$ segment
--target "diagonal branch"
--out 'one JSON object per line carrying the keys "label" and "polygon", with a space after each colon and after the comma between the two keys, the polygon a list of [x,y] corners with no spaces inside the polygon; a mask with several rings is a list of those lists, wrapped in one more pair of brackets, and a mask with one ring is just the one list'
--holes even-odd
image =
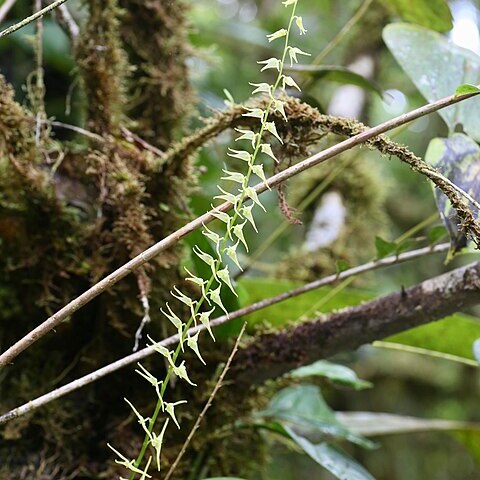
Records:
{"label": "diagonal branch", "polygon": [[294,368],[311,363],[316,360],[328,357],[343,351],[349,351],[362,345],[426,323],[438,320],[461,310],[480,303],[480,261],[466,266],[427,280],[415,286],[386,296],[364,304],[323,315],[315,320],[285,330],[279,333],[267,334],[257,338],[246,348],[239,352],[232,367],[232,374],[238,382],[248,384],[258,384],[268,379],[280,376]]}
{"label": "diagonal branch", "polygon": [[[0,355],[0,368],[5,366],[23,351],[30,346],[104,291],[109,288],[168,248],[172,246],[190,233],[215,219],[214,214],[210,211],[193,220],[149,248],[110,274],[72,301],[30,332]],[[450,96],[419,108],[390,120],[372,128],[363,128],[359,133],[296,164],[269,178],[266,183],[261,183],[255,186],[255,191],[259,194],[286,181],[290,178],[325,161],[359,145],[366,143],[376,147],[376,142],[380,143],[385,150],[385,139],[381,134],[446,107],[476,96],[478,92],[457,96]],[[463,231],[472,233],[474,238],[480,239],[480,227],[467,206],[462,200],[458,192],[445,182],[444,177],[439,177],[437,171],[411,154],[404,159],[411,167],[430,178],[449,198],[461,221]],[[231,210],[233,206],[229,201],[218,206],[215,210],[223,212]],[[397,148],[400,159],[404,152],[398,144],[392,144]],[[391,155],[396,155],[395,148]]]}
{"label": "diagonal branch", "polygon": [[[449,248],[449,242],[432,247],[422,248],[371,262],[352,268],[334,275],[330,275],[276,296],[265,299],[231,313],[228,317],[224,315],[210,322],[212,327],[218,326],[289,299],[319,288],[357,275],[418,258],[434,253],[443,252]],[[0,425],[8,421],[23,415],[86,386],[120,369],[140,361],[154,353],[153,349],[147,347],[86,375],[33,400],[0,416]],[[174,335],[163,340],[159,344],[165,347],[178,343],[179,335]],[[188,334],[192,336],[198,332],[206,329],[202,324],[189,330]]]}
{"label": "diagonal branch", "polygon": [[0,32],[0,38],[10,34],[20,29],[51,11],[67,1],[68,0],[56,0],[56,1],[40,10],[36,12],[30,16]]}

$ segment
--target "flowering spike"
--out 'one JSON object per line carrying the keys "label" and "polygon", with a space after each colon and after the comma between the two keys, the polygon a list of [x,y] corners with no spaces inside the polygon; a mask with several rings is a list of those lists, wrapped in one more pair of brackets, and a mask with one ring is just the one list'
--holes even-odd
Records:
{"label": "flowering spike", "polygon": [[173,403],[169,403],[165,402],[164,404],[165,406],[164,410],[169,414],[176,425],[179,430],[180,426],[176,418],[174,408],[176,405],[188,403],[187,402],[186,400],[182,400]]}
{"label": "flowering spike", "polygon": [[241,136],[235,139],[235,141],[246,140],[247,140],[251,141],[252,147],[253,148],[254,148],[257,141],[258,135],[258,134],[250,130],[246,130],[238,128],[235,128],[235,132],[236,131],[242,134]]}
{"label": "flowering spike", "polygon": [[187,373],[185,365],[185,361],[182,361],[180,365],[176,366],[172,365],[172,369],[176,376],[184,380],[188,383],[193,386],[198,386],[190,380]]}
{"label": "flowering spike", "polygon": [[249,251],[247,242],[246,242],[243,231],[243,227],[244,227],[246,223],[246,219],[242,224],[238,224],[233,227],[232,232],[242,243],[244,246],[247,252]]}
{"label": "flowering spike", "polygon": [[267,35],[267,38],[269,42],[271,42],[275,40],[286,36],[287,34],[287,30],[284,28],[282,28],[271,34]]}
{"label": "flowering spike", "polygon": [[253,200],[253,202],[259,206],[266,212],[266,210],[262,204],[260,202],[258,198],[258,196],[254,188],[250,187],[249,187],[245,189],[245,195]]}
{"label": "flowering spike", "polygon": [[193,336],[188,336],[187,339],[187,344],[190,349],[192,349],[197,356],[204,365],[206,365],[206,363],[202,357],[198,346],[198,342],[199,332],[198,332]]}
{"label": "flowering spike", "polygon": [[221,289],[221,285],[220,285],[214,290],[210,290],[209,295],[211,300],[223,310],[227,316],[228,318],[228,312],[225,308],[222,302],[220,294]]}
{"label": "flowering spike", "polygon": [[262,72],[268,69],[275,69],[279,72],[280,72],[281,66],[281,62],[278,58],[273,57],[266,60],[260,61],[256,63],[260,64],[265,66],[261,69],[261,73]]}
{"label": "flowering spike", "polygon": [[291,76],[283,75],[282,79],[283,87],[284,91],[286,87],[286,86],[293,87],[300,91],[302,90],[300,88],[295,81]]}
{"label": "flowering spike", "polygon": [[230,288],[234,295],[238,297],[238,295],[235,290],[231,282],[228,266],[227,264],[224,269],[218,271],[217,274],[218,278],[225,284]]}
{"label": "flowering spike", "polygon": [[270,144],[261,144],[261,152],[266,154],[271,157],[274,161],[278,163],[279,162],[277,158],[275,156],[273,152]]}
{"label": "flowering spike", "polygon": [[297,2],[297,0],[285,0],[281,3],[286,7],[288,7],[290,5],[295,5]]}
{"label": "flowering spike", "polygon": [[213,308],[209,311],[205,312],[201,312],[199,315],[199,320],[205,327],[214,341],[215,341],[215,338],[212,331],[210,324],[210,316],[212,312],[213,314],[214,308]]}
{"label": "flowering spike", "polygon": [[257,118],[263,120],[265,114],[264,110],[263,110],[259,108],[249,108],[245,107],[246,110],[248,110],[248,113],[241,114],[243,115],[241,116]]}
{"label": "flowering spike", "polygon": [[253,204],[252,204],[248,206],[243,206],[241,210],[242,215],[250,222],[256,233],[258,233],[258,231],[252,214]]}

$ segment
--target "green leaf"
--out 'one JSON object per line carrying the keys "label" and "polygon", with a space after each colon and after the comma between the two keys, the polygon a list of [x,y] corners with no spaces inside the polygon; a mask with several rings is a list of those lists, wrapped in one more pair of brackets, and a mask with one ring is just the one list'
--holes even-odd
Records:
{"label": "green leaf", "polygon": [[445,32],[451,30],[453,26],[452,21],[452,15],[447,0],[381,0],[391,11],[407,21],[441,32]]}
{"label": "green leaf", "polygon": [[378,259],[380,259],[390,255],[396,253],[398,247],[396,243],[387,241],[378,236],[375,239],[376,254]]}
{"label": "green leaf", "polygon": [[[298,318],[301,313],[308,310],[323,297],[333,292],[331,287],[323,287],[264,309],[246,316],[250,325],[257,325],[268,323],[276,327],[283,326]],[[239,290],[242,306],[284,293],[302,285],[301,283],[283,280],[260,277],[251,278],[243,277],[239,281]],[[353,305],[372,298],[372,293],[357,289],[349,288],[337,294],[322,306],[322,311],[329,311]]]}
{"label": "green leaf", "polygon": [[204,480],[245,480],[238,477],[211,477],[207,479]]}
{"label": "green leaf", "polygon": [[338,448],[326,443],[315,444],[298,434],[291,428],[287,426],[285,429],[294,442],[311,458],[331,473],[337,478],[341,480],[375,480],[362,466],[357,463]]}
{"label": "green leaf", "polygon": [[399,415],[385,413],[365,412],[337,412],[336,417],[351,430],[359,435],[370,436],[399,434],[417,432],[442,431],[480,431],[480,423],[463,422],[438,419],[428,419]]}
{"label": "green leaf", "polygon": [[456,314],[442,320],[415,328],[401,333],[388,338],[387,341],[400,344],[427,349],[437,352],[453,355],[471,360],[475,359],[473,354],[472,347],[473,343],[480,337],[480,322],[472,317],[460,314]]}
{"label": "green leaf", "polygon": [[257,417],[280,423],[285,429],[287,425],[300,435],[316,443],[329,439],[346,440],[366,448],[374,448],[375,444],[362,437],[352,433],[337,420],[334,413],[325,402],[318,387],[311,385],[300,385],[283,389],[273,396],[266,409],[256,413]]}
{"label": "green leaf", "polygon": [[348,261],[341,259],[340,259],[336,261],[336,269],[337,273],[340,273],[349,269],[350,267],[350,265]]}
{"label": "green leaf", "polygon": [[305,65],[299,64],[285,69],[308,75],[316,80],[323,80],[335,82],[343,84],[349,84],[356,85],[366,90],[374,92],[383,98],[383,91],[377,84],[345,67],[333,65]]}
{"label": "green leaf", "polygon": [[474,85],[468,84],[463,84],[458,87],[455,91],[455,97],[460,96],[468,94],[476,93],[480,92],[480,88]]}
{"label": "green leaf", "polygon": [[438,241],[445,237],[448,233],[445,227],[441,225],[439,225],[432,227],[427,233],[427,238],[430,245],[436,244]]}
{"label": "green leaf", "polygon": [[[399,23],[387,25],[383,31],[383,38],[394,57],[424,97],[431,102],[453,94],[460,84],[480,84],[480,57],[472,52],[457,46],[449,42],[441,35],[428,29],[413,25]],[[464,131],[476,140],[480,142],[480,122],[476,119],[480,118],[480,98],[475,97],[443,109],[438,112],[452,132],[458,124],[463,125]]]}
{"label": "green leaf", "polygon": [[333,382],[352,387],[358,390],[371,387],[372,383],[359,379],[354,371],[347,367],[324,360],[320,360],[310,365],[298,368],[290,372],[289,375],[294,378],[302,378],[314,376],[319,376],[327,378]]}
{"label": "green leaf", "polygon": [[[447,178],[476,199],[480,199],[480,183],[478,179],[480,171],[480,148],[476,142],[466,135],[459,133],[455,133],[448,138],[435,138],[430,142],[425,156],[425,160],[440,171]],[[458,229],[459,220],[446,195],[435,187],[433,191],[437,206],[443,222],[449,233],[452,254],[466,246],[466,238]]]}

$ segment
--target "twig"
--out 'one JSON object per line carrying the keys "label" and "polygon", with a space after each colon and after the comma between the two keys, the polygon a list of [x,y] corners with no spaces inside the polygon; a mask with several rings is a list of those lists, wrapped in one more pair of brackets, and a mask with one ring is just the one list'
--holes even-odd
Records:
{"label": "twig", "polygon": [[[110,274],[69,303],[30,332],[0,355],[0,368],[8,364],[23,351],[30,346],[104,291],[109,288],[168,248],[172,246],[189,234],[216,219],[214,212],[226,212],[234,208],[231,202],[225,202],[193,220],[147,249]],[[346,151],[369,141],[388,131],[446,107],[476,96],[479,92],[457,96],[450,96],[426,105],[405,114],[401,115],[372,128],[366,128],[360,133],[318,153],[286,169],[254,187],[255,192],[259,194],[276,186],[294,176]],[[473,217],[468,219],[470,224],[475,226],[476,231],[480,233],[480,227]],[[430,178],[427,172],[436,171],[425,163],[425,170],[421,173]],[[445,192],[445,186],[436,178],[431,178],[434,182],[438,186]],[[456,203],[466,209],[465,205],[455,196]],[[448,198],[452,199],[452,192]]]}
{"label": "twig", "polygon": [[[429,254],[443,252],[449,249],[449,242],[432,247],[427,247],[384,258],[355,267],[337,274],[331,275],[271,298],[265,299],[231,313],[228,317],[224,315],[210,322],[212,327],[218,326],[289,299],[347,278],[388,266],[415,259]],[[129,355],[37,398],[0,416],[0,424],[21,416],[98,380],[122,368],[142,360],[155,352],[150,346]],[[166,347],[178,343],[179,335],[173,335],[163,340],[158,344]],[[192,336],[199,331],[206,330],[202,324],[188,330],[188,334]]]}
{"label": "twig", "polygon": [[337,34],[327,45],[314,59],[312,63],[314,65],[319,65],[336,47],[351,30],[355,24],[359,21],[366,12],[371,4],[373,0],[365,0],[360,7],[350,19],[342,28]]}
{"label": "twig", "polygon": [[246,326],[246,321],[243,325],[241,330],[230,355],[204,407],[197,418],[179,453],[170,468],[164,480],[169,480],[178,464],[186,451],[194,435],[198,429],[202,421],[213,402],[214,398],[221,387],[226,374],[236,353],[237,353],[240,341],[244,333]]}
{"label": "twig", "polygon": [[5,2],[1,5],[0,10],[0,21],[1,23],[9,12],[16,2],[16,0],[5,0]]}
{"label": "twig", "polygon": [[70,38],[73,46],[77,45],[80,29],[78,25],[68,9],[67,7],[68,6],[61,4],[56,12],[58,22],[66,32]]}
{"label": "twig", "polygon": [[67,1],[68,0],[56,0],[56,1],[40,10],[36,12],[30,16],[15,24],[0,32],[0,38],[8,35],[16,31],[32,22],[41,17],[45,14],[51,11]]}
{"label": "twig", "polygon": [[407,345],[400,344],[392,342],[384,341],[376,341],[371,345],[376,348],[381,348],[416,354],[423,355],[459,363],[478,368],[480,368],[480,363],[474,360],[469,359],[455,355],[423,348]]}

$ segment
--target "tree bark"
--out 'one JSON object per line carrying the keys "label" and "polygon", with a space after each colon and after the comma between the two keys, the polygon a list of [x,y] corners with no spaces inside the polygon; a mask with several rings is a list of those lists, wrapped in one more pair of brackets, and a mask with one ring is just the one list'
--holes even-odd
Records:
{"label": "tree bark", "polygon": [[321,316],[314,320],[287,329],[281,332],[262,335],[238,353],[232,366],[231,375],[242,384],[260,384],[266,380],[280,376],[293,369],[333,355],[340,352],[352,350],[362,345],[426,323],[438,320],[461,310],[480,303],[480,261],[427,280],[410,288],[399,291],[367,303]]}

